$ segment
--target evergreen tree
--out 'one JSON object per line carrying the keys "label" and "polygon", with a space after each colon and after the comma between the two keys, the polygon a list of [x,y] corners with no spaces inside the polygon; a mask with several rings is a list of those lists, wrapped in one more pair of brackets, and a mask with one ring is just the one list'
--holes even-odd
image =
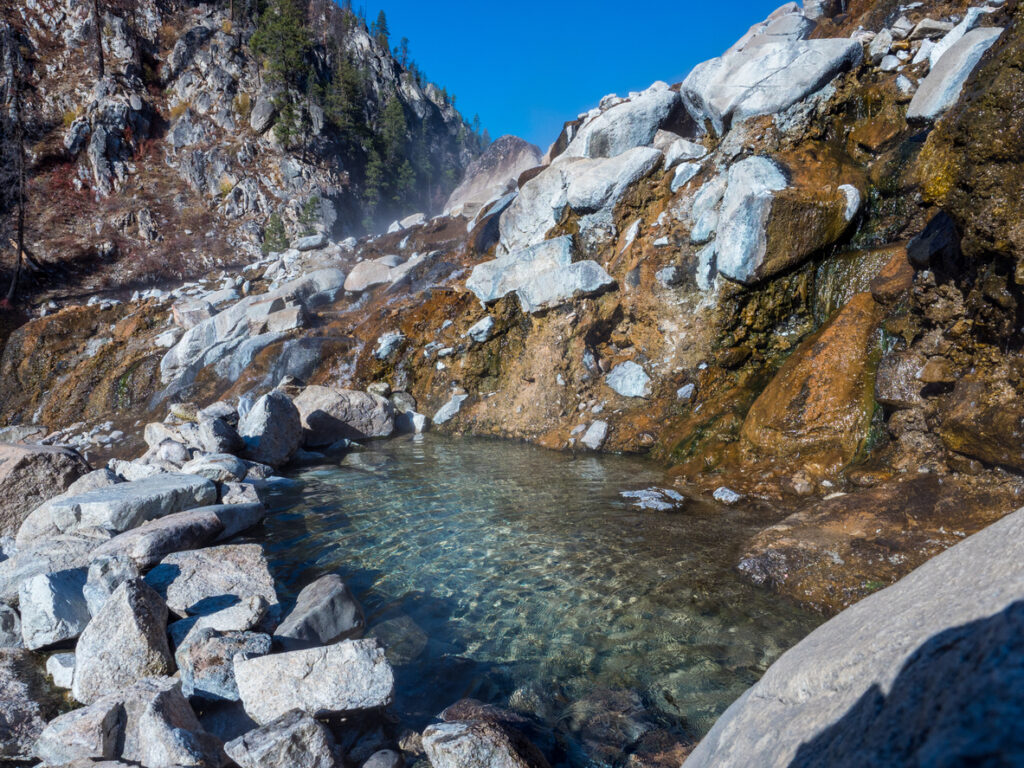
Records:
{"label": "evergreen tree", "polygon": [[307,57],[312,46],[308,31],[304,25],[302,13],[294,0],[269,0],[267,7],[260,16],[257,28],[249,42],[251,49],[262,61],[267,81],[274,85],[282,85],[292,88],[300,88],[310,73]]}
{"label": "evergreen tree", "polygon": [[372,35],[383,48],[389,49],[389,31],[385,11],[381,10],[378,15],[376,20],[373,25],[371,31]]}
{"label": "evergreen tree", "polygon": [[396,51],[396,57],[403,68],[408,68],[409,60],[409,39],[403,36]]}
{"label": "evergreen tree", "polygon": [[264,255],[273,252],[283,252],[289,247],[289,243],[283,222],[279,214],[273,212],[270,216],[265,227],[263,241],[261,245],[261,250]]}
{"label": "evergreen tree", "polygon": [[395,167],[404,156],[407,128],[404,109],[400,100],[393,96],[388,102],[384,109],[380,133],[384,151],[384,155],[389,165]]}
{"label": "evergreen tree", "polygon": [[412,166],[408,160],[405,160],[399,168],[395,185],[395,192],[393,196],[394,202],[400,205],[414,196],[416,185],[416,176]]}
{"label": "evergreen tree", "polygon": [[373,228],[374,221],[382,196],[385,183],[385,164],[376,150],[371,148],[366,168],[366,174],[363,193],[363,197],[365,205],[364,227],[368,230]]}

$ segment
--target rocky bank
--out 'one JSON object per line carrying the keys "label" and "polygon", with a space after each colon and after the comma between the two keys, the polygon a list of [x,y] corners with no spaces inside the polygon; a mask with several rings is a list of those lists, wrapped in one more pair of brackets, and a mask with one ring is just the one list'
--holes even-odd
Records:
{"label": "rocky bank", "polygon": [[[750,579],[835,617],[793,650],[730,710],[689,760],[697,765],[854,765],[852,745],[885,744],[875,764],[931,763],[961,733],[978,733],[981,714],[968,707],[956,723],[923,712],[919,680],[957,670],[943,696],[989,702],[1007,724],[1019,712],[1017,632],[1022,588],[1015,543],[1022,494],[1020,285],[1018,216],[1021,13],[1016,3],[896,2],[786,4],[682,82],[607,98],[566,126],[545,154],[511,137],[497,140],[472,166],[439,215],[405,215],[376,236],[339,240],[326,230],[192,281],[81,302],[69,293],[28,309],[33,317],[11,333],[0,361],[0,436],[22,445],[0,453],[1,521],[14,540],[0,577],[11,643],[9,700],[30,708],[5,740],[7,753],[56,765],[87,757],[166,765],[396,764],[403,750],[435,765],[544,765],[505,714],[467,704],[415,737],[387,720],[394,678],[375,641],[364,640],[360,607],[339,581],[311,583],[291,614],[283,617],[259,547],[222,542],[260,520],[260,494],[288,462],[344,451],[354,442],[429,429],[530,440],[555,450],[639,452],[671,466],[681,492],[771,509],[778,521],[750,541],[735,563]],[[76,644],[75,657],[51,662],[81,707],[60,716],[51,695],[19,693],[44,688],[34,651]],[[991,741],[964,739],[959,759],[1021,752],[1010,725],[986,729]],[[369,731],[386,754],[360,747]],[[689,746],[660,753],[676,764]],[[889,738],[896,722],[910,741]],[[347,682],[324,688],[323,675]]]}

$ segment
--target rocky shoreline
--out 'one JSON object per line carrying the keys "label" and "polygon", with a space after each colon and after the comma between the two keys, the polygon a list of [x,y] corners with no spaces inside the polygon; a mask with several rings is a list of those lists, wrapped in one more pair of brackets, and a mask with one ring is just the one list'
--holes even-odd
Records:
{"label": "rocky shoreline", "polygon": [[[7,538],[0,568],[2,686],[0,752],[7,760],[41,760],[44,766],[118,765],[173,766],[362,766],[392,768],[424,755],[436,766],[459,766],[482,760],[488,764],[545,766],[547,761],[513,728],[513,715],[466,701],[421,735],[402,729],[385,710],[395,696],[395,675],[378,639],[362,639],[367,627],[362,608],[337,575],[325,575],[302,588],[292,609],[284,614],[261,545],[229,543],[264,518],[263,495],[282,478],[274,473],[297,458],[306,460],[346,451],[359,439],[392,434],[395,412],[389,399],[370,393],[309,386],[293,397],[278,389],[263,396],[241,413],[223,400],[203,409],[178,404],[164,423],[150,423],[144,431],[150,449],[136,461],[111,460],[107,469],[92,470],[73,449],[38,446],[3,446],[4,467],[21,482],[16,487],[24,503],[4,505]],[[68,712],[51,684],[79,707]],[[56,489],[65,491],[36,505],[34,501]]]}

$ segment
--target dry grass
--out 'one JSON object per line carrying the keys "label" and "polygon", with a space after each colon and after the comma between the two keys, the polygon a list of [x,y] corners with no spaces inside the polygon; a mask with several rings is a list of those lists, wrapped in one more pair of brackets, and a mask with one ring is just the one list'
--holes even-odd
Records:
{"label": "dry grass", "polygon": [[233,107],[236,114],[242,119],[248,119],[252,108],[251,96],[247,93],[243,92],[236,95],[233,101]]}
{"label": "dry grass", "polygon": [[172,121],[176,120],[180,117],[191,107],[191,103],[188,100],[174,105],[170,109],[169,114]]}

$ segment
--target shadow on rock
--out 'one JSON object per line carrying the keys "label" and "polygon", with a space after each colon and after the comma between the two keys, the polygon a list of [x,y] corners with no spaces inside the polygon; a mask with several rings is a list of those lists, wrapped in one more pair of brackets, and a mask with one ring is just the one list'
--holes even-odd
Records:
{"label": "shadow on rock", "polygon": [[887,697],[875,684],[839,721],[800,748],[788,768],[815,768],[933,766],[1024,766],[1024,730],[1020,725],[1024,711],[1024,601],[1017,601],[998,614],[935,634],[909,658],[894,681]]}

